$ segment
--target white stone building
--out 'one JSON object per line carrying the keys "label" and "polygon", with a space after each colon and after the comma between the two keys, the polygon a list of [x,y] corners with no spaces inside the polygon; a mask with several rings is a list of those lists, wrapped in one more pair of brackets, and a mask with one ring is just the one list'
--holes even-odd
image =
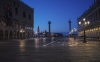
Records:
{"label": "white stone building", "polygon": [[34,12],[34,8],[31,8],[20,0],[0,0],[0,39],[16,39],[25,38],[29,38],[33,37],[34,31],[33,33],[34,23],[34,14],[33,16]]}
{"label": "white stone building", "polygon": [[82,22],[84,17],[85,19],[85,21],[89,21],[90,23],[90,24],[85,26],[85,27],[81,25],[78,24],[78,29],[79,33],[78,31],[78,36],[84,36],[84,28],[85,30],[86,36],[89,37],[97,37],[95,38],[99,37],[100,39],[100,0],[95,0],[93,4],[94,5],[90,5],[92,6],[87,10],[78,18],[77,22],[79,23],[81,20]]}

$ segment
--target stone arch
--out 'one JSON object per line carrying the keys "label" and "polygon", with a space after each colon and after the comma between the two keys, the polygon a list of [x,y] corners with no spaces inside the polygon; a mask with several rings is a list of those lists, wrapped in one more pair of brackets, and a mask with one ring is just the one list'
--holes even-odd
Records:
{"label": "stone arch", "polygon": [[31,37],[33,37],[33,32],[31,32]]}
{"label": "stone arch", "polygon": [[33,36],[33,31],[32,33],[32,38]]}
{"label": "stone arch", "polygon": [[31,35],[30,36],[31,32],[29,32],[29,39]]}
{"label": "stone arch", "polygon": [[26,38],[28,38],[28,33],[26,31],[25,34]]}
{"label": "stone arch", "polygon": [[22,34],[23,33],[19,32],[19,38],[22,39]]}
{"label": "stone arch", "polygon": [[28,33],[28,39],[30,37],[30,33],[28,31],[27,35]]}
{"label": "stone arch", "polygon": [[13,37],[15,40],[16,36],[16,31],[13,31]]}
{"label": "stone arch", "polygon": [[0,39],[3,39],[3,30],[0,30]]}
{"label": "stone arch", "polygon": [[8,39],[8,30],[5,30],[5,39]]}
{"label": "stone arch", "polygon": [[100,37],[100,30],[99,33],[98,32],[99,35],[99,39]]}
{"label": "stone arch", "polygon": [[13,33],[14,32],[10,31],[9,36],[10,39],[14,38],[13,37]]}
{"label": "stone arch", "polygon": [[16,34],[17,34],[17,36],[18,40],[20,38],[19,34],[20,36],[20,32],[18,30]]}
{"label": "stone arch", "polygon": [[26,36],[26,33],[24,31],[23,33],[23,37],[25,40]]}

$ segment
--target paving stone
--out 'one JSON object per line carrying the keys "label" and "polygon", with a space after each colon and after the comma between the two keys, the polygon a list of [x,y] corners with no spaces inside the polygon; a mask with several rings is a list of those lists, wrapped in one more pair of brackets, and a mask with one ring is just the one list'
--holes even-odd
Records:
{"label": "paving stone", "polygon": [[[79,41],[71,39],[68,41],[67,39],[66,42],[62,41],[59,41],[59,43],[55,42],[57,41],[53,42],[53,39],[52,41],[48,39],[47,37],[46,40],[40,39],[39,38],[37,42],[36,39],[26,40],[8,40],[0,41],[0,62],[100,62],[100,45],[99,43],[94,41],[90,41],[86,44],[78,40]],[[42,46],[46,44],[49,44],[45,46]],[[60,39],[58,38],[53,38],[56,39]],[[64,39],[63,37],[62,40]],[[52,42],[54,43],[50,43]]]}
{"label": "paving stone", "polygon": [[100,62],[100,60],[87,60],[87,62]]}

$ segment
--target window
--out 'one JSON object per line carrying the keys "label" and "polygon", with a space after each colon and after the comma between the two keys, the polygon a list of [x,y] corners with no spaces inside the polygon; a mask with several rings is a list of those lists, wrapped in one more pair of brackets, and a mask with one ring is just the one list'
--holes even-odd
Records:
{"label": "window", "polygon": [[13,23],[13,27],[15,25],[14,21]]}
{"label": "window", "polygon": [[19,4],[18,2],[18,6],[19,8]]}
{"label": "window", "polygon": [[10,8],[8,4],[6,4],[6,10],[10,10]]}
{"label": "window", "polygon": [[26,15],[24,11],[23,13],[23,17],[26,17]]}
{"label": "window", "polygon": [[18,8],[15,8],[15,14],[18,15]]}
{"label": "window", "polygon": [[99,10],[99,20],[100,18],[100,8]]}
{"label": "window", "polygon": [[20,27],[21,28],[22,28],[21,24]]}
{"label": "window", "polygon": [[14,7],[15,5],[15,0],[14,2]]}
{"label": "window", "polygon": [[13,26],[13,22],[12,21],[8,19],[6,23],[7,23],[7,26]]}
{"label": "window", "polygon": [[16,28],[18,28],[18,24],[16,24]]}
{"label": "window", "polygon": [[97,10],[95,13],[96,16],[95,16],[97,20]]}
{"label": "window", "polygon": [[93,12],[93,21],[95,21],[95,14]]}
{"label": "window", "polygon": [[31,15],[29,13],[29,18],[31,21]]}

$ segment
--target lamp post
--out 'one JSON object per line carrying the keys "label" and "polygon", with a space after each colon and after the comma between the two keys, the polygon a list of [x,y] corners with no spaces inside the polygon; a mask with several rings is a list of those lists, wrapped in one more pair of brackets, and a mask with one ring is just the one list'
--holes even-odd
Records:
{"label": "lamp post", "polygon": [[23,33],[26,32],[22,29],[21,28],[20,32],[22,35],[22,40],[23,38]]}
{"label": "lamp post", "polygon": [[84,38],[83,43],[87,43],[86,39],[85,28],[86,26],[90,24],[90,22],[88,20],[87,22],[85,18],[84,17],[82,22],[81,20],[79,23],[80,26],[81,24],[84,28]]}

